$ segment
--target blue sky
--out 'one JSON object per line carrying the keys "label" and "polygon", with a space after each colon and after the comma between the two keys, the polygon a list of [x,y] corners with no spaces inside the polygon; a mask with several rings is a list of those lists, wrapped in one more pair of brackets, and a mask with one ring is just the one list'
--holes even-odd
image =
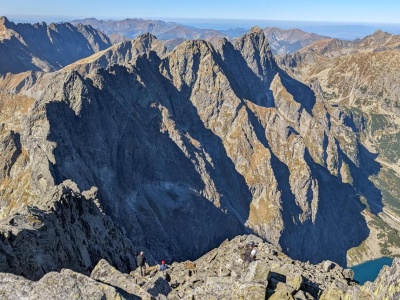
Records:
{"label": "blue sky", "polygon": [[104,19],[143,18],[154,18],[170,20],[185,18],[186,19],[233,19],[276,20],[319,21],[349,22],[356,23],[400,23],[400,0],[394,0],[272,0],[200,0],[196,1],[184,0],[159,0],[155,1],[147,0],[51,0],[0,0],[0,14],[13,18],[38,20],[42,19],[47,20],[69,20],[77,18],[92,17]]}

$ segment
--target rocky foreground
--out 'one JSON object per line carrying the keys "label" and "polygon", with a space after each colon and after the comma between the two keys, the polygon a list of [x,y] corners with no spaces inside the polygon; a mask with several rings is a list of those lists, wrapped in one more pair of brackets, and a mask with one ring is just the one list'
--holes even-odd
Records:
{"label": "rocky foreground", "polygon": [[[146,276],[140,276],[138,270],[125,274],[120,272],[103,259],[97,265],[91,273],[90,277],[67,269],[48,273],[38,281],[31,281],[21,276],[0,272],[0,299],[166,299],[297,299],[301,300],[314,299],[397,299],[400,295],[400,259],[394,259],[392,267],[384,267],[375,282],[367,282],[363,287],[353,280],[353,270],[344,269],[329,260],[316,265],[292,260],[272,245],[254,236],[249,236],[239,236],[231,240],[223,242],[220,246],[193,262],[189,261],[173,264],[164,272],[158,271],[159,265],[148,267]],[[251,240],[256,241],[257,259],[244,269],[239,248]]]}

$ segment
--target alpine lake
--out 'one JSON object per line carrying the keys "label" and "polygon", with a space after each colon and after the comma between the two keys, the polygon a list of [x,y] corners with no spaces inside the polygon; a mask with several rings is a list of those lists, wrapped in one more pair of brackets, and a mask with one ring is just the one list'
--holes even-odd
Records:
{"label": "alpine lake", "polygon": [[393,259],[394,258],[385,257],[381,257],[381,258],[365,262],[361,264],[350,267],[354,272],[354,279],[356,280],[362,285],[367,281],[374,281],[385,264],[386,265],[391,266]]}

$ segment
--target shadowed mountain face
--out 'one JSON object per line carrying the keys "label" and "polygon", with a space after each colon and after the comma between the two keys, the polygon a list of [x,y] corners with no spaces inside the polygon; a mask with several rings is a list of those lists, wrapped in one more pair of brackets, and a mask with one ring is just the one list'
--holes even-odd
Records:
{"label": "shadowed mountain face", "polygon": [[10,107],[25,99],[27,110],[19,110],[19,119],[13,119],[4,111],[2,133],[8,142],[3,189],[2,197],[8,199],[0,209],[3,216],[15,215],[22,200],[14,192],[22,183],[30,193],[23,198],[25,205],[32,205],[53,186],[69,179],[75,182],[82,191],[96,185],[103,210],[123,229],[134,244],[148,247],[155,259],[164,258],[181,260],[196,257],[229,237],[246,232],[254,232],[282,248],[295,258],[317,262],[329,258],[345,266],[347,250],[360,244],[370,233],[361,211],[366,207],[360,202],[360,195],[381,207],[381,195],[368,178],[380,169],[373,156],[360,144],[358,135],[342,116],[343,111],[316,96],[309,87],[295,80],[278,67],[262,30],[254,27],[250,33],[232,42],[223,39],[215,47],[204,41],[187,41],[168,53],[152,35],[147,34],[131,42],[124,42],[73,64],[60,71],[39,76],[29,73],[13,78],[3,78],[0,86],[3,91],[15,91],[16,82],[25,82],[16,96],[2,96],[3,105]]}
{"label": "shadowed mountain face", "polygon": [[[379,31],[361,40],[346,42],[335,40],[325,40],[314,43],[293,54],[280,59],[279,65],[294,77],[311,86],[319,98],[323,99],[343,112],[339,118],[355,132],[357,132],[364,149],[364,157],[372,158],[381,165],[367,164],[362,169],[368,169],[373,175],[367,181],[363,178],[353,178],[355,184],[364,186],[364,192],[359,188],[361,196],[367,193],[374,196],[368,200],[362,199],[368,206],[364,213],[371,231],[367,240],[359,247],[349,252],[349,259],[355,261],[361,261],[369,257],[381,257],[382,255],[399,254],[400,241],[398,237],[400,214],[400,196],[399,191],[400,177],[399,161],[400,157],[399,146],[400,136],[399,103],[400,91],[398,81],[400,74],[400,36]],[[376,153],[373,157],[368,152]],[[375,246],[380,243],[380,247]]]}
{"label": "shadowed mountain face", "polygon": [[46,25],[45,23],[35,24],[16,24],[7,20],[5,17],[0,17],[0,74],[11,73],[18,73],[31,70],[36,71],[54,71],[80,59],[89,56],[98,51],[108,48],[111,44],[108,37],[98,30],[90,26],[79,25],[75,26],[68,23],[54,24]]}

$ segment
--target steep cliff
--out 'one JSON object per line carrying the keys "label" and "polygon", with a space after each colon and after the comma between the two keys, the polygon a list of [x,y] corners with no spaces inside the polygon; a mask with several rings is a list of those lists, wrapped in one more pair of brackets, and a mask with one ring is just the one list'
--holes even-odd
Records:
{"label": "steep cliff", "polygon": [[[192,259],[214,247],[226,238],[251,231],[279,246],[294,258],[318,262],[328,258],[345,266],[347,250],[360,244],[370,233],[362,213],[366,204],[381,203],[381,194],[369,179],[370,175],[376,174],[380,168],[374,157],[359,141],[358,133],[343,119],[343,110],[327,102],[305,85],[291,77],[277,66],[262,30],[254,27],[249,33],[233,42],[222,40],[215,46],[200,40],[184,42],[169,53],[160,46],[154,36],[148,34],[130,42],[124,42],[53,73],[43,74],[29,73],[3,77],[0,83],[2,106],[8,108],[1,116],[2,142],[6,157],[3,169],[1,216],[10,217],[18,213],[21,206],[34,205],[55,186],[68,179],[76,183],[80,190],[87,190],[96,185],[104,212],[119,226],[123,228],[133,244],[148,247],[155,258]],[[360,202],[360,194],[366,203]]]}
{"label": "steep cliff", "polygon": [[353,249],[349,254],[349,260],[355,262],[384,255],[399,254],[400,241],[398,237],[400,214],[399,190],[400,176],[398,164],[400,158],[399,145],[399,102],[400,92],[398,81],[400,74],[400,53],[398,49],[400,42],[400,36],[378,31],[372,35],[356,42],[323,41],[313,44],[292,55],[287,56],[279,61],[280,66],[296,78],[310,85],[319,97],[342,111],[340,118],[358,134],[361,143],[371,152],[377,154],[375,159],[381,166],[370,179],[373,184],[381,193],[381,201],[371,201],[363,213],[370,229],[369,238],[357,249]]}

